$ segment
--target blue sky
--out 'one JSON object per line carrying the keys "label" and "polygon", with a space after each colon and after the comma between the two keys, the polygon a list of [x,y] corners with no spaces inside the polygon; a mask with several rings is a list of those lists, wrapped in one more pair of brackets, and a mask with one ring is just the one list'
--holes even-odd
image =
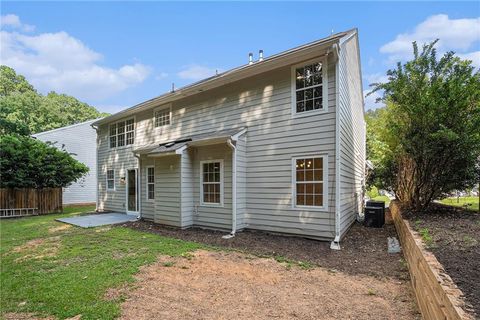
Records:
{"label": "blue sky", "polygon": [[[480,66],[480,4],[476,2],[312,2],[289,3],[285,2],[207,3],[127,2],[1,2],[2,23],[0,62],[8,65],[25,75],[43,94],[52,90],[73,95],[105,112],[115,112],[168,91],[173,83],[178,87],[215,73],[215,69],[226,70],[246,63],[250,52],[254,52],[256,57],[259,49],[263,49],[266,56],[327,36],[333,31],[337,33],[357,26],[359,30],[364,86],[366,92],[369,83],[383,79],[387,69],[393,67],[396,61],[408,59],[411,40],[426,41],[439,37],[439,51],[453,50]],[[366,100],[367,108],[374,108],[373,96]]]}

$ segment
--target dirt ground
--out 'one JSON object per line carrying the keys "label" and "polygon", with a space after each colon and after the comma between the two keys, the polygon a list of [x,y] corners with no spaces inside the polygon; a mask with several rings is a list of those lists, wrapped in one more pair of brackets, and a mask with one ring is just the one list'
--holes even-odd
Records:
{"label": "dirt ground", "polygon": [[[236,252],[210,251],[197,251],[192,255],[174,258],[162,256],[155,264],[144,267],[138,274],[133,288],[123,288],[118,290],[126,292],[126,299],[122,306],[121,319],[318,319],[418,319],[407,282],[362,275],[355,276],[322,268],[306,269],[284,263],[280,263],[271,258],[263,258]],[[116,295],[110,291],[109,296]]]}
{"label": "dirt ground", "polygon": [[366,275],[381,278],[391,278],[405,281],[409,280],[408,271],[401,254],[387,254],[387,237],[397,235],[393,224],[388,224],[381,228],[365,228],[360,223],[355,223],[342,241],[340,251],[331,250],[329,242],[306,239],[302,238],[268,234],[264,232],[246,231],[237,233],[235,237],[228,240],[222,239],[223,232],[194,228],[183,230],[170,228],[149,222],[140,221],[126,224],[124,226],[155,233],[165,236],[221,247],[229,248],[252,254],[270,256],[280,256],[288,259],[305,261],[331,270],[343,272],[352,275]]}
{"label": "dirt ground", "polygon": [[467,311],[474,313],[480,319],[480,282],[479,278],[480,272],[480,213],[443,205],[435,205],[426,212],[414,214],[410,212],[404,216],[410,220],[412,227],[424,234],[428,229],[428,234],[431,238],[427,243],[427,250],[430,250],[438,259],[457,286],[461,289],[465,296]]}

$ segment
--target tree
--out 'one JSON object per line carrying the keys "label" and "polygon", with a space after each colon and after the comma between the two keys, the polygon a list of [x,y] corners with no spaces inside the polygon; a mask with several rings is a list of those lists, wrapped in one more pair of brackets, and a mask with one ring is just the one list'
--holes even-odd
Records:
{"label": "tree", "polygon": [[381,141],[388,148],[384,158],[379,160],[383,170],[376,176],[386,188],[394,191],[398,199],[405,205],[416,210],[423,210],[435,199],[445,196],[449,192],[456,189],[462,190],[477,183],[475,167],[478,163],[480,152],[480,73],[472,66],[471,61],[463,61],[451,52],[447,52],[438,61],[435,48],[436,41],[423,46],[422,51],[418,50],[417,44],[413,43],[414,59],[403,64],[398,63],[396,68],[387,72],[389,82],[373,84],[373,91],[383,91],[382,99],[387,105],[384,111]]}
{"label": "tree", "polygon": [[30,83],[21,75],[17,75],[13,69],[6,66],[0,66],[0,134],[7,134],[11,133],[25,135],[36,133],[90,120],[106,116],[106,113],[101,113],[93,107],[85,103],[81,102],[75,98],[64,94],[59,94],[52,92],[45,96],[38,93]]}
{"label": "tree", "polygon": [[74,159],[71,154],[64,150],[60,150],[50,144],[45,143],[27,136],[7,135],[0,135],[0,187],[5,188],[36,188],[59,187],[66,187],[82,178],[89,170],[87,166]]}

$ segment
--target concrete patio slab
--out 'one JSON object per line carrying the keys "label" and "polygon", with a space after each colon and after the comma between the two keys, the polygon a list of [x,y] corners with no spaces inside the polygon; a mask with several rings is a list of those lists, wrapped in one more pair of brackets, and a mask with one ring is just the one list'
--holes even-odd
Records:
{"label": "concrete patio slab", "polygon": [[121,213],[106,213],[104,214],[93,214],[89,215],[66,218],[55,219],[58,221],[85,228],[107,225],[123,223],[131,221],[136,221],[138,217]]}

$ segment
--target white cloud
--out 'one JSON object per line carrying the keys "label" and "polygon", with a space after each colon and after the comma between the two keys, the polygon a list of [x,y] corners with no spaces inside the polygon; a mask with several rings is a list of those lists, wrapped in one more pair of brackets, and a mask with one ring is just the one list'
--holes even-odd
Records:
{"label": "white cloud", "polygon": [[412,42],[416,40],[419,45],[438,39],[437,47],[440,53],[451,50],[466,54],[472,54],[467,52],[476,43],[480,41],[480,18],[450,19],[446,14],[439,14],[430,17],[416,26],[413,32],[400,34],[392,41],[384,45],[380,48],[380,52],[388,54],[390,61],[397,61],[410,58],[412,55]]}
{"label": "white cloud", "polygon": [[199,65],[192,65],[184,67],[184,69],[177,74],[181,79],[194,80],[200,80],[215,75],[218,69],[212,68],[207,67]]}
{"label": "white cloud", "polygon": [[362,77],[370,84],[377,83],[384,83],[388,82],[388,76],[385,74],[379,73],[376,73],[372,74],[366,74]]}
{"label": "white cloud", "polygon": [[[83,100],[101,100],[125,90],[144,81],[150,72],[150,68],[140,63],[136,63],[115,68],[106,67],[101,65],[102,55],[87,47],[84,43],[65,32],[49,33],[44,33],[36,35],[27,35],[23,33],[14,31],[0,31],[0,63],[11,67],[24,76],[38,89],[44,93],[52,90],[72,95]],[[15,19],[9,18],[8,23],[15,23]]]}
{"label": "white cloud", "polygon": [[364,97],[365,109],[368,110],[372,110],[383,107],[385,103],[381,102],[376,103],[376,99],[381,97],[381,95],[377,92],[372,93],[372,94],[367,96],[368,93],[372,91],[370,90],[364,90],[363,92],[365,99]]}
{"label": "white cloud", "polygon": [[0,23],[1,27],[9,27],[15,29],[19,29],[25,32],[30,32],[34,30],[35,26],[22,23],[20,19],[17,15],[12,14],[8,14],[6,15],[2,15],[0,18]]}
{"label": "white cloud", "polygon": [[155,77],[156,80],[161,80],[168,77],[169,75],[169,74],[165,72],[162,72],[158,74]]}

